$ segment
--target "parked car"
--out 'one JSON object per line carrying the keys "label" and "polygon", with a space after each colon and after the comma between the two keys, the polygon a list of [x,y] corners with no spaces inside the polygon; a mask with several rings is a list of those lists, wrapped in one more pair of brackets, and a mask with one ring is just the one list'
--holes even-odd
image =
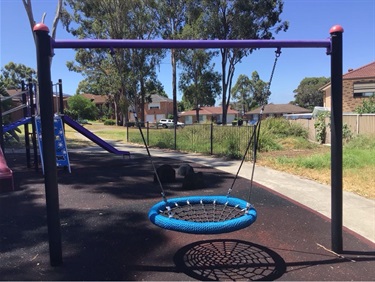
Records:
{"label": "parked car", "polygon": [[[174,126],[174,122],[173,119],[161,119],[158,123],[158,125],[163,127],[164,128],[172,127]],[[180,122],[177,122],[177,127],[182,127],[180,128],[184,127],[184,123]]]}

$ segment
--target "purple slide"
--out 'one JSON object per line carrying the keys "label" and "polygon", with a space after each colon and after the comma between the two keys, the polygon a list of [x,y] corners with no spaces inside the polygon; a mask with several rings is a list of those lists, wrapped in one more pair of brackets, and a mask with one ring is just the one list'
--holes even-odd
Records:
{"label": "purple slide", "polygon": [[63,118],[64,122],[83,135],[104,149],[111,153],[118,155],[126,155],[130,156],[130,152],[126,151],[120,151],[115,148],[96,135],[91,132],[69,117],[67,116],[63,116]]}

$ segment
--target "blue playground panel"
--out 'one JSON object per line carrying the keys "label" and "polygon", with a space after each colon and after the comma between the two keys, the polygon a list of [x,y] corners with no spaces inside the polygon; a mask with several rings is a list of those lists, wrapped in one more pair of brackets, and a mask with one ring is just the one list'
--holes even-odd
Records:
{"label": "blue playground panel", "polygon": [[[56,163],[57,167],[68,167],[69,172],[71,172],[70,164],[69,159],[66,142],[63,126],[62,120],[60,116],[54,115],[54,127],[55,141],[55,145]],[[40,152],[43,171],[44,173],[43,150],[42,135],[41,120],[38,115],[35,119],[38,143]]]}

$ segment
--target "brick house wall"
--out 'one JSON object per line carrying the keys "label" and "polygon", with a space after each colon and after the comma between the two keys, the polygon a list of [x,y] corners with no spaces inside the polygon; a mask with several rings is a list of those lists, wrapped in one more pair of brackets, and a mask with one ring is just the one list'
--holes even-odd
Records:
{"label": "brick house wall", "polygon": [[[375,83],[375,62],[373,62],[364,66],[354,70],[350,70],[345,74],[343,76],[343,112],[346,113],[354,112],[357,108],[363,104],[364,99],[368,99],[368,97],[354,97],[354,85],[360,83]],[[331,106],[331,85],[329,82],[328,84],[319,89],[324,92],[323,99],[323,106],[330,108]]]}
{"label": "brick house wall", "polygon": [[343,112],[352,112],[358,107],[362,105],[364,99],[369,99],[366,97],[355,97],[353,96],[354,90],[354,86],[352,86],[356,83],[375,83],[375,78],[374,80],[370,79],[356,79],[354,80],[343,80]]}
{"label": "brick house wall", "polygon": [[146,120],[147,120],[146,116],[152,117],[147,121],[151,122],[157,122],[160,118],[162,115],[162,118],[167,118],[169,114],[173,115],[173,102],[171,101],[160,101],[159,104],[159,108],[155,108],[149,107],[153,104],[151,103],[146,103],[145,106],[145,116]]}

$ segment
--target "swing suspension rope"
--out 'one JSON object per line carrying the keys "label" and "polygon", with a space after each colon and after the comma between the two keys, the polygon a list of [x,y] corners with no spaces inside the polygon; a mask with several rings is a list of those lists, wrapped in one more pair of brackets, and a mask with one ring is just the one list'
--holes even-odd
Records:
{"label": "swing suspension rope", "polygon": [[[250,180],[250,186],[247,201],[250,202],[251,198],[255,168],[256,159],[257,155],[258,147],[260,132],[260,127],[263,113],[266,102],[264,99],[261,103],[261,108],[259,116],[258,121],[255,125],[251,136],[250,137],[246,148],[236,174],[234,178],[231,186],[228,191],[227,196],[229,197],[231,193],[240,171],[245,160],[247,154],[254,139],[254,134],[256,138],[253,145],[253,162],[251,175]],[[270,90],[271,85],[278,60],[281,54],[281,49],[279,46],[275,52],[275,58],[270,77],[265,93],[268,94]]]}
{"label": "swing suspension rope", "polygon": [[[162,228],[186,233],[201,234],[216,234],[230,232],[244,228],[252,224],[256,219],[257,215],[256,211],[250,203],[256,160],[256,153],[258,146],[261,120],[266,100],[263,100],[258,120],[250,137],[237,172],[229,189],[226,195],[216,196],[193,196],[169,199],[167,197],[148,147],[136,113],[134,113],[134,117],[143,141],[155,175],[161,190],[162,201],[154,205],[150,210],[148,215],[150,220],[156,225]],[[254,155],[248,197],[247,201],[230,196],[249,149],[253,142]],[[268,95],[278,59],[281,53],[280,47],[275,51],[276,55],[266,92]]]}

